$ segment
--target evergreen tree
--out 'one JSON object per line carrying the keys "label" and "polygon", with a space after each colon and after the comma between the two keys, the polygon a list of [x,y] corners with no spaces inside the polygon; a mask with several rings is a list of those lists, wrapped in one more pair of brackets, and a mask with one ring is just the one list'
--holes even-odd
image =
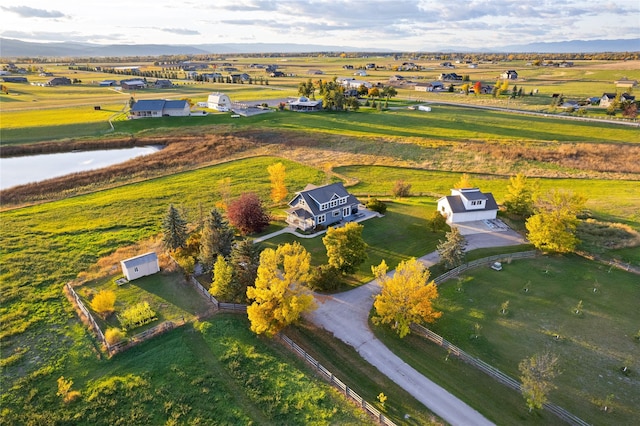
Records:
{"label": "evergreen tree", "polygon": [[165,216],[162,223],[163,233],[163,243],[165,247],[170,250],[175,250],[182,247],[185,247],[188,235],[187,234],[187,223],[181,216],[177,209],[171,204],[166,215]]}
{"label": "evergreen tree", "polygon": [[457,228],[453,227],[450,232],[446,233],[446,240],[444,241],[440,240],[437,249],[441,259],[445,264],[448,269],[452,269],[463,264],[465,254],[464,250],[466,243],[465,239]]}
{"label": "evergreen tree", "polygon": [[200,242],[200,250],[199,259],[206,271],[211,271],[214,263],[219,254],[227,259],[231,253],[232,247],[234,240],[234,233],[218,209],[213,208],[205,219]]}

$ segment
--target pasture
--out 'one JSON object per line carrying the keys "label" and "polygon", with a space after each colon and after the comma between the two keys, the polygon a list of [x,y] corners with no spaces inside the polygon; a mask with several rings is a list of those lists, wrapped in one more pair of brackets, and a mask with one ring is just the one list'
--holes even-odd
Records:
{"label": "pasture", "polygon": [[[539,95],[514,100],[449,93],[423,94],[403,87],[386,112],[363,107],[359,112],[299,114],[284,111],[237,119],[224,114],[195,117],[115,121],[112,133],[106,120],[118,117],[131,96],[137,99],[168,98],[203,102],[212,91],[221,91],[240,102],[296,97],[300,81],[346,75],[343,65],[374,62],[386,67],[372,70],[366,80],[389,82],[395,58],[305,58],[274,59],[290,76],[269,80],[269,84],[200,83],[178,79],[174,87],[125,93],[98,86],[99,80],[126,78],[107,73],[70,70],[64,66],[48,66],[53,73],[83,80],[78,86],[52,88],[10,83],[8,95],[0,94],[2,144],[38,143],[46,140],[175,137],[180,133],[244,133],[261,145],[250,155],[270,154],[211,166],[199,163],[161,168],[141,183],[125,176],[114,182],[96,182],[89,194],[61,191],[57,196],[78,195],[60,200],[1,212],[0,341],[2,348],[3,418],[7,421],[123,424],[136,418],[141,423],[299,423],[302,415],[321,424],[359,424],[368,420],[350,408],[330,389],[309,379],[305,369],[279,347],[249,334],[245,319],[222,316],[180,328],[111,359],[104,359],[62,294],[62,286],[117,250],[157,236],[166,208],[173,202],[193,224],[223,197],[222,179],[229,178],[232,198],[250,189],[266,197],[269,192],[268,165],[281,160],[286,166],[289,191],[343,176],[363,202],[370,194],[390,200],[387,217],[365,222],[365,239],[370,245],[369,260],[348,284],[357,285],[371,279],[369,267],[384,258],[391,267],[404,258],[431,252],[442,235],[424,229],[438,197],[446,194],[463,171],[483,190],[493,192],[501,203],[509,176],[521,171],[539,177],[542,189],[563,188],[587,195],[589,212],[598,220],[622,222],[640,231],[640,199],[637,163],[638,129],[610,124],[575,122],[552,117],[535,117],[445,105],[437,102],[456,102],[547,111],[554,92],[579,99],[615,90],[612,81],[623,77],[640,79],[637,61],[621,62],[617,68],[604,61],[577,61],[572,69],[528,67],[523,61],[501,62],[457,71],[492,84],[504,69],[518,69],[525,91],[539,89]],[[464,292],[457,292],[456,280],[441,286],[443,319],[435,325],[445,337],[516,377],[517,362],[539,346],[551,345],[566,360],[578,359],[584,366],[565,361],[553,401],[594,422],[623,424],[637,416],[637,358],[629,376],[620,377],[619,361],[638,348],[632,337],[639,320],[632,304],[638,297],[635,277],[569,256],[514,262],[501,272],[499,284],[494,271],[472,270],[463,281]],[[545,413],[528,416],[522,398],[467,369],[411,336],[399,343],[387,335],[386,340],[406,359],[499,423],[553,424],[556,420]],[[404,412],[420,410],[402,392],[385,383],[358,360],[346,366],[353,353],[323,337],[314,342],[315,331],[296,331],[325,362],[354,377],[372,403],[383,385],[390,387],[389,410],[400,423]],[[158,304],[171,298],[177,302],[163,316],[192,318],[204,309],[166,282],[146,281]],[[62,375],[74,381],[73,389],[82,392],[81,400],[66,406],[56,394],[56,380]],[[444,70],[430,58],[422,71],[400,73],[416,81],[431,81]],[[604,250],[605,254],[638,266],[638,247]],[[415,198],[391,200],[391,188],[398,179],[410,182]],[[316,265],[325,262],[324,248],[319,238],[305,241]],[[430,114],[406,109],[416,98],[435,103]],[[255,77],[265,73],[248,68],[255,58],[236,58],[233,64]],[[482,322],[481,339],[468,339],[469,322]],[[613,413],[598,412],[600,401],[614,393]],[[511,313],[501,317],[495,307],[509,298]],[[582,299],[585,313],[575,317],[569,310]],[[532,292],[520,291],[530,279]],[[556,327],[563,339],[550,338]],[[323,75],[308,74],[308,70],[322,69]],[[267,244],[289,241],[286,235]],[[601,108],[587,114],[602,117]],[[272,206],[280,218],[283,206]]]}

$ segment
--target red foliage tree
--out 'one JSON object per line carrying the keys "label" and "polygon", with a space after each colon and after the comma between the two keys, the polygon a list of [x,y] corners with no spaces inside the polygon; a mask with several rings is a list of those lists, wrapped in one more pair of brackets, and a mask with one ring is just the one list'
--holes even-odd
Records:
{"label": "red foliage tree", "polygon": [[229,203],[227,210],[227,216],[230,224],[237,228],[243,235],[259,232],[266,228],[269,224],[271,218],[263,206],[262,202],[258,196],[254,193],[244,193],[237,199]]}

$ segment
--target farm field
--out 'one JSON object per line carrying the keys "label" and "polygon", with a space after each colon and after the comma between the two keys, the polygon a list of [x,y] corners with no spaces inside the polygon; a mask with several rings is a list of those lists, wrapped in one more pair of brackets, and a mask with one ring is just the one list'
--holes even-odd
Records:
{"label": "farm field", "polygon": [[[177,303],[161,313],[162,319],[184,318],[188,324],[110,359],[105,358],[61,292],[68,281],[88,279],[82,297],[109,283],[90,281],[85,272],[119,249],[157,238],[167,206],[174,203],[193,225],[222,198],[223,180],[229,178],[231,198],[251,189],[267,199],[270,187],[267,166],[280,160],[286,167],[290,194],[311,182],[319,184],[340,179],[363,201],[377,196],[389,203],[386,217],[365,221],[364,239],[369,245],[369,258],[342,289],[363,284],[372,278],[370,267],[384,259],[392,268],[401,260],[433,251],[444,233],[429,231],[426,225],[439,197],[446,194],[465,171],[474,183],[503,202],[509,177],[520,171],[538,179],[542,190],[565,189],[586,195],[589,216],[600,222],[616,222],[640,232],[639,128],[467,108],[443,103],[454,102],[548,112],[552,93],[578,99],[614,90],[612,81],[623,77],[640,79],[638,60],[614,65],[607,61],[577,61],[573,68],[539,68],[518,60],[457,71],[493,84],[501,71],[516,68],[522,77],[516,84],[539,94],[517,99],[466,96],[458,93],[419,94],[401,87],[386,111],[363,106],[358,112],[325,112],[306,114],[280,111],[236,119],[220,112],[201,117],[124,120],[121,113],[128,99],[172,98],[203,102],[214,90],[229,94],[234,102],[252,102],[296,97],[300,81],[346,75],[345,64],[395,64],[393,58],[272,58],[291,75],[260,84],[202,83],[178,79],[175,87],[125,93],[97,86],[99,80],[126,78],[102,72],[71,71],[65,66],[51,66],[51,72],[83,80],[77,87],[57,88],[11,84],[9,94],[0,94],[2,150],[52,142],[46,149],[75,149],[78,142],[109,144],[159,142],[167,147],[146,162],[62,179],[59,186],[43,182],[43,192],[0,206],[0,344],[2,348],[3,417],[9,423],[27,408],[34,423],[47,421],[114,424],[132,418],[144,423],[230,423],[244,418],[247,422],[295,424],[305,415],[321,424],[359,424],[368,420],[312,376],[300,362],[277,344],[249,334],[245,318],[218,315],[197,321],[207,307],[171,286],[175,279],[164,277],[143,282],[155,304]],[[493,271],[473,270],[463,280],[464,293],[457,292],[457,280],[443,284],[439,306],[446,314],[434,329],[456,344],[517,377],[517,363],[536,347],[552,347],[561,353],[563,372],[551,400],[594,424],[625,424],[637,416],[638,359],[627,376],[618,374],[619,363],[637,348],[637,277],[572,256],[546,257],[506,265],[497,284]],[[398,342],[384,330],[376,330],[402,357],[498,423],[557,424],[549,413],[528,414],[521,396],[450,360],[438,348],[417,341],[414,335]],[[378,393],[389,388],[388,412],[399,425],[439,422],[398,389],[354,358],[354,353],[306,324],[290,331],[308,345],[314,356],[353,379],[354,389],[374,404]],[[639,245],[610,249],[599,235],[579,248],[636,267],[640,266]],[[58,377],[71,378],[83,397],[67,406],[56,393]],[[428,82],[444,71],[436,60],[424,60],[427,70],[400,73],[411,79]],[[310,252],[315,266],[327,261],[321,238],[300,241]],[[391,189],[399,179],[411,184],[411,198],[394,199]],[[387,82],[398,70],[373,69],[366,80]],[[233,58],[234,65],[256,77],[265,73],[248,68],[255,58]],[[470,321],[482,322],[481,339],[467,339]],[[419,100],[433,103],[429,114],[407,109]],[[599,403],[613,392],[613,413],[599,412]],[[268,248],[294,239],[286,234],[263,243]],[[567,338],[546,343],[555,324]],[[509,297],[511,313],[502,317],[495,309]],[[582,299],[585,315],[572,316],[569,308]],[[525,295],[519,290],[529,274],[533,291]],[[276,219],[284,217],[284,205],[270,206]],[[606,118],[602,109],[593,109],[586,116]],[[283,375],[292,376],[288,383],[271,380]],[[138,297],[132,293],[121,296],[127,303]],[[279,229],[284,223],[275,221],[269,229]],[[486,249],[471,256],[490,255]],[[112,133],[107,119],[115,119]],[[105,411],[107,402],[117,408]],[[308,73],[321,68],[323,75]]]}

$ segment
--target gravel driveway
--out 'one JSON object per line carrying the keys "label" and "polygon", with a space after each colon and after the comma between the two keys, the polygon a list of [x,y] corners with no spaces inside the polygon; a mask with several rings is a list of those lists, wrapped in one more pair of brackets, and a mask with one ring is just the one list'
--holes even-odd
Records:
{"label": "gravel driveway", "polygon": [[[334,334],[334,336],[353,347],[363,358],[421,402],[433,412],[452,425],[489,425],[493,424],[471,407],[415,370],[394,354],[380,341],[374,336],[368,325],[368,316],[373,304],[374,297],[381,291],[376,280],[352,290],[331,296],[315,295],[318,309],[306,316],[308,320]],[[522,244],[526,242],[519,234],[509,229],[498,232],[485,232],[466,235],[467,243],[467,250],[484,247],[504,246]],[[439,258],[437,251],[419,258],[427,267],[438,262]]]}

